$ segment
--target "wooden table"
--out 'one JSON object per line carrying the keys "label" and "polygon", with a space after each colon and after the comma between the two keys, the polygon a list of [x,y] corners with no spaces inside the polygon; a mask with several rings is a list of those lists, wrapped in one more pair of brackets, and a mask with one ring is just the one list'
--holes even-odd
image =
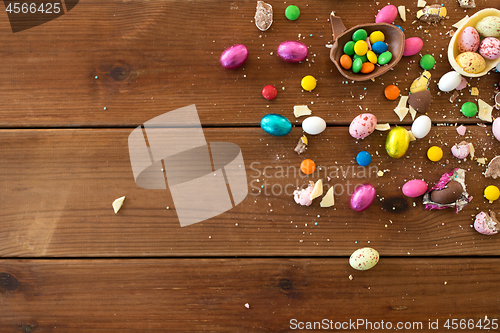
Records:
{"label": "wooden table", "polygon": [[[404,158],[390,159],[383,146],[388,132],[376,132],[364,140],[354,140],[348,133],[349,122],[362,111],[374,113],[380,123],[410,127],[412,122],[410,114],[401,122],[393,110],[398,102],[386,100],[382,92],[388,84],[397,84],[405,96],[412,81],[420,74],[419,55],[404,57],[394,69],[373,81],[346,82],[329,59],[332,35],[328,17],[333,9],[347,27],[371,21],[385,3],[370,1],[313,1],[296,3],[302,11],[298,21],[288,21],[283,14],[288,3],[274,1],[274,23],[267,32],[259,32],[253,23],[256,1],[83,1],[59,19],[13,34],[5,13],[0,23],[1,38],[0,163],[2,198],[0,202],[0,332],[289,332],[315,321],[334,329],[353,321],[361,332],[384,323],[412,325],[410,331],[425,331],[437,321],[441,331],[465,321],[489,323],[489,330],[475,328],[468,331],[494,331],[492,323],[500,319],[500,236],[483,236],[473,229],[474,216],[481,211],[498,210],[498,201],[490,204],[483,196],[484,187],[500,183],[481,175],[487,167],[472,160],[459,161],[451,155],[450,146],[463,140],[455,128],[462,123],[467,126],[466,140],[475,144],[476,156],[491,159],[500,153],[500,145],[491,134],[491,125],[476,118],[466,118],[459,113],[462,103],[480,98],[492,105],[500,75],[494,71],[479,79],[472,78],[455,103],[449,102],[449,93],[438,92],[437,80],[450,69],[446,53],[452,23],[483,8],[500,6],[498,0],[478,0],[476,8],[465,11],[453,0],[444,0],[449,19],[434,27],[414,22],[417,10],[416,1],[392,3],[407,6],[407,22],[397,18],[407,37],[421,37],[425,43],[421,54],[432,53],[437,60],[429,87],[434,99],[428,113],[434,124],[428,137],[413,142]],[[207,141],[228,141],[241,147],[249,184],[249,196],[234,209],[208,220],[181,228],[169,190],[146,190],[135,185],[126,141],[133,129],[153,117],[195,103]],[[407,179],[423,179],[431,185],[444,173],[458,167],[466,169],[467,190],[475,199],[457,215],[453,210],[425,211],[421,198],[405,198],[400,189]],[[279,189],[286,185],[301,186],[322,177],[330,186],[371,182],[377,189],[377,200],[368,210],[358,213],[349,208],[349,194],[336,195],[333,208],[319,208],[319,198],[309,207],[296,205],[291,194]],[[299,157],[293,150],[301,134],[302,118],[294,119],[293,105],[306,104],[329,124],[326,131],[310,139],[309,149]],[[300,40],[309,47],[310,55],[302,64],[285,63],[276,56],[277,45],[286,40]],[[222,50],[236,43],[244,43],[251,53],[245,66],[235,70],[224,70],[218,62]],[[273,137],[263,132],[258,123],[267,113],[280,113],[296,125],[288,136]],[[381,261],[370,271],[356,271],[349,266],[348,258],[355,249],[368,246],[379,250]],[[330,170],[341,170],[328,181],[326,173],[309,177],[294,172],[305,157]],[[371,165],[385,174],[357,174],[355,155],[365,149],[374,157]],[[434,144],[444,148],[444,158],[437,164],[426,159],[426,150]],[[279,90],[277,99],[269,102],[260,96],[263,85],[274,84]],[[319,81],[314,92],[301,91],[300,79],[311,74]],[[115,214],[110,204],[120,196],[127,196],[122,210]],[[471,96],[470,87],[479,87],[479,97]]]}

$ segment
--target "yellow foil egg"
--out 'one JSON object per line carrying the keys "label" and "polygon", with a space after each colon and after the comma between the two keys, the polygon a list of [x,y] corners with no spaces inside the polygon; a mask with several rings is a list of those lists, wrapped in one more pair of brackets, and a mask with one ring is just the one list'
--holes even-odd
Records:
{"label": "yellow foil egg", "polygon": [[457,63],[465,72],[475,74],[482,72],[486,68],[486,63],[484,59],[480,54],[473,52],[465,52],[458,55],[455,60]]}
{"label": "yellow foil egg", "polygon": [[388,134],[386,141],[385,147],[387,152],[389,156],[395,158],[399,158],[403,156],[406,152],[409,146],[410,138],[406,129],[402,127],[398,126],[390,130]]}

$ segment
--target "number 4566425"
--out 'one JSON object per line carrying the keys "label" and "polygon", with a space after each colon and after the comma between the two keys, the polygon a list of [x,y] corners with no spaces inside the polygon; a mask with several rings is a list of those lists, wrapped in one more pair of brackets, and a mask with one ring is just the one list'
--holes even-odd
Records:
{"label": "number 4566425", "polygon": [[51,13],[57,14],[61,12],[60,3],[41,3],[39,6],[35,3],[9,3],[7,7],[6,6],[6,11],[11,14],[13,13],[16,14],[22,13],[25,14],[53,14]]}

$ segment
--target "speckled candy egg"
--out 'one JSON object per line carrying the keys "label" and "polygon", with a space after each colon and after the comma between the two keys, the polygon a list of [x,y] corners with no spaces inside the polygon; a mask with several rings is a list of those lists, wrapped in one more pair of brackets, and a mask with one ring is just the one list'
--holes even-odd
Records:
{"label": "speckled candy egg", "polygon": [[272,113],[266,115],[262,118],[260,123],[261,127],[265,132],[274,136],[283,136],[288,134],[292,130],[292,126],[289,120],[285,117],[281,115]]}
{"label": "speckled candy egg", "polygon": [[479,21],[476,25],[475,27],[479,34],[483,37],[500,37],[500,17],[496,16],[487,16]]}
{"label": "speckled candy egg", "polygon": [[352,253],[349,259],[350,266],[357,270],[367,270],[372,268],[378,263],[379,259],[379,254],[374,248],[364,247],[366,248],[361,248]]}
{"label": "speckled candy egg", "polygon": [[413,198],[418,197],[422,195],[427,191],[428,187],[427,183],[424,181],[419,179],[416,179],[406,182],[402,188],[402,190],[403,194],[409,197]]}
{"label": "speckled candy egg", "polygon": [[500,40],[496,38],[492,37],[487,37],[480,43],[479,52],[483,57],[490,60],[494,60],[500,57]]}
{"label": "speckled candy egg", "polygon": [[479,34],[474,27],[469,26],[464,29],[457,38],[457,42],[458,48],[461,53],[466,52],[477,52],[480,43],[480,39]]}
{"label": "speckled candy egg", "polygon": [[377,124],[377,119],[373,114],[369,113],[364,113],[366,114],[361,114],[355,117],[352,121],[349,128],[349,132],[351,136],[357,139],[362,139],[366,137],[371,134],[374,130]]}
{"label": "speckled candy egg", "polygon": [[248,58],[248,54],[249,54],[248,50],[246,46],[242,44],[235,44],[228,48],[223,51],[220,58],[220,62],[223,67],[227,69],[235,69],[243,65]]}
{"label": "speckled candy egg", "polygon": [[498,141],[500,141],[500,117],[499,117],[495,119],[492,126],[492,130],[493,134]]}
{"label": "speckled candy egg", "polygon": [[350,205],[353,210],[360,212],[365,210],[369,208],[373,202],[376,196],[376,192],[375,188],[372,184],[366,183],[361,185],[357,185],[351,197],[350,201]]}
{"label": "speckled candy egg", "polygon": [[472,52],[465,52],[458,55],[455,59],[457,63],[464,71],[469,73],[476,74],[481,72],[485,69],[486,65],[484,58],[480,54]]}
{"label": "speckled candy egg", "polygon": [[308,55],[308,50],[307,46],[303,43],[298,41],[286,41],[281,43],[278,47],[277,52],[278,56],[283,60],[287,62],[293,63],[297,63],[302,61],[306,59]]}

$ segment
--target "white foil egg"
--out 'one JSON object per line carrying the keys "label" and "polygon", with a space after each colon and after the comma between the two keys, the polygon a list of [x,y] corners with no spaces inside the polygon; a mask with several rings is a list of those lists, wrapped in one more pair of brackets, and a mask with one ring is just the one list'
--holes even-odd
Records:
{"label": "white foil egg", "polygon": [[421,117],[416,118],[412,125],[411,130],[411,131],[415,137],[415,138],[419,139],[423,138],[430,132],[432,124],[431,120],[428,116],[424,115],[420,116]]}
{"label": "white foil egg", "polygon": [[320,134],[322,132],[326,129],[326,124],[325,120],[319,117],[315,116],[312,116],[307,118],[303,121],[302,126],[303,131],[307,133],[307,134],[314,135]]}
{"label": "white foil egg", "polygon": [[456,89],[459,85],[461,83],[462,77],[458,72],[454,71],[450,71],[442,76],[439,81],[438,86],[438,88],[442,91],[447,92]]}

